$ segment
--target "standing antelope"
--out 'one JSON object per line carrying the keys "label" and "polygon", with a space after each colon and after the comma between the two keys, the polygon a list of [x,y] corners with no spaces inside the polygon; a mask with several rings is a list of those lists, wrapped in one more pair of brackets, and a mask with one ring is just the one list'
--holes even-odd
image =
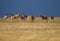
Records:
{"label": "standing antelope", "polygon": [[19,13],[15,15],[17,19],[18,18],[21,16],[21,15]]}
{"label": "standing antelope", "polygon": [[7,14],[6,16],[3,17],[3,20],[7,20],[8,18]]}
{"label": "standing antelope", "polygon": [[20,18],[23,20],[24,20],[28,17],[23,13]]}
{"label": "standing antelope", "polygon": [[41,15],[39,16],[43,19],[41,20],[46,20],[47,23],[48,21],[48,17],[46,16]]}
{"label": "standing antelope", "polygon": [[34,18],[35,19],[33,15],[31,13],[27,18],[28,21],[33,22],[34,22]]}
{"label": "standing antelope", "polygon": [[11,14],[9,14],[9,15],[11,19],[12,22],[14,19],[16,19],[16,16],[15,16]]}
{"label": "standing antelope", "polygon": [[6,14],[3,18],[2,22],[7,21],[8,17]]}
{"label": "standing antelope", "polygon": [[53,20],[54,23],[54,17],[52,16],[51,15],[50,19]]}
{"label": "standing antelope", "polygon": [[9,14],[10,18],[11,16],[11,21],[13,21],[15,19],[19,19],[20,18],[20,14],[19,13],[15,15]]}

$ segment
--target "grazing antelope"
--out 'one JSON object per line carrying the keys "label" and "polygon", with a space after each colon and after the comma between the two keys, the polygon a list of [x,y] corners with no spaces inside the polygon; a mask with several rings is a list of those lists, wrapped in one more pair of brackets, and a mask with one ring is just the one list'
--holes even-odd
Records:
{"label": "grazing antelope", "polygon": [[27,18],[28,21],[33,22],[34,22],[34,18],[35,20],[34,15],[33,17],[31,13]]}
{"label": "grazing antelope", "polygon": [[41,15],[39,16],[43,19],[41,20],[46,20],[47,23],[48,21],[48,17],[46,16]]}

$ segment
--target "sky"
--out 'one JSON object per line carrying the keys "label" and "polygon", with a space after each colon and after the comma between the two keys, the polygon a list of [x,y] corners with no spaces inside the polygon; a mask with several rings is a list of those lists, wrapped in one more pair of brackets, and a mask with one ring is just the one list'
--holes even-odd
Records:
{"label": "sky", "polygon": [[[52,16],[59,17],[60,15],[60,0],[0,0],[0,17],[2,17],[6,15],[8,14],[6,13],[11,13],[15,15],[16,14],[18,13],[16,12],[20,12],[20,14],[24,13],[26,15],[30,15],[28,14],[32,13],[34,17],[35,15],[36,17],[40,15],[40,14],[48,16]],[[19,9],[20,9],[20,10],[19,11]]]}

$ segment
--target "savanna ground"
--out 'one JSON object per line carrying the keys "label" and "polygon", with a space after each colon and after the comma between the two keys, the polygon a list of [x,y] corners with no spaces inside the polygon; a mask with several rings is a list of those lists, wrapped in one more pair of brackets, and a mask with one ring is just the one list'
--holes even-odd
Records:
{"label": "savanna ground", "polygon": [[48,23],[42,21],[42,20],[38,18],[37,17],[33,23],[29,22],[25,22],[17,20],[16,20],[13,22],[9,22],[9,20],[2,22],[0,22],[0,41],[60,41],[60,17],[56,17],[54,20],[54,23],[50,18]]}

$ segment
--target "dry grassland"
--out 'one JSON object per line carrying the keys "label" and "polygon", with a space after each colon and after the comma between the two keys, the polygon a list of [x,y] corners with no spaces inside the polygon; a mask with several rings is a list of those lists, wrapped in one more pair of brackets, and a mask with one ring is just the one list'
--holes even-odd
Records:
{"label": "dry grassland", "polygon": [[9,20],[2,22],[0,22],[0,41],[60,41],[60,17],[56,17],[54,20],[54,23],[53,21],[49,19],[49,22],[47,23],[42,21],[42,20],[38,18],[37,17],[33,23],[29,22],[25,22],[17,20],[13,21],[15,22],[10,22]]}

